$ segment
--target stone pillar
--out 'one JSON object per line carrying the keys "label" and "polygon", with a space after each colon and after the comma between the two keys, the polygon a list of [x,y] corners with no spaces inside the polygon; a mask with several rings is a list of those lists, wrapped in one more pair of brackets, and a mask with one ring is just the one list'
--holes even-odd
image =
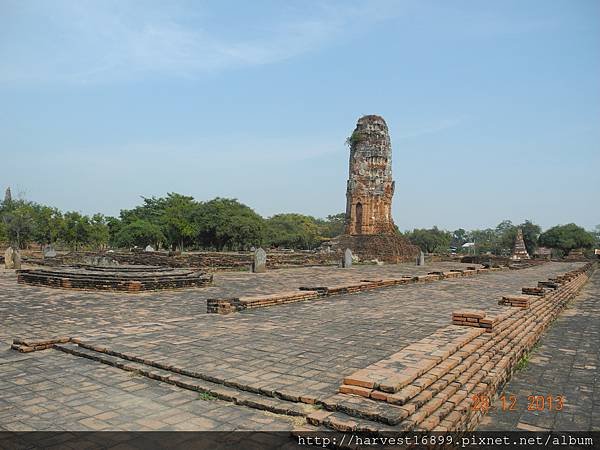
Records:
{"label": "stone pillar", "polygon": [[266,262],[267,258],[265,250],[259,247],[254,253],[253,263],[252,264],[251,271],[254,273],[262,273],[266,272]]}
{"label": "stone pillar", "polygon": [[348,268],[352,267],[352,251],[348,248],[347,248],[344,253],[342,261],[342,267],[344,268]]}
{"label": "stone pillar", "polygon": [[43,258],[45,259],[49,259],[54,258],[58,255],[52,245],[49,245],[45,247],[43,253]]}
{"label": "stone pillar", "polygon": [[18,249],[14,249],[10,246],[5,252],[5,268],[10,269],[21,270],[21,258],[20,253]]}

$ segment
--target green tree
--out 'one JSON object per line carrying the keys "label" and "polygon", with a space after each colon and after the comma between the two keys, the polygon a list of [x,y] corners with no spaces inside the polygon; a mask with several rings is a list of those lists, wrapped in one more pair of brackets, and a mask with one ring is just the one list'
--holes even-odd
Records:
{"label": "green tree", "polygon": [[117,247],[126,248],[135,246],[144,247],[151,245],[158,247],[165,241],[165,237],[162,232],[161,228],[157,225],[152,223],[147,220],[137,219],[119,228],[114,237],[114,243]]}
{"label": "green tree", "polygon": [[344,213],[340,213],[333,215],[328,215],[325,220],[321,219],[316,219],[316,223],[320,226],[320,235],[326,238],[333,238],[340,235],[344,233],[345,228],[346,214]]}
{"label": "green tree", "polygon": [[517,227],[509,220],[505,220],[496,226],[494,244],[492,252],[498,255],[502,255],[506,256],[511,255],[517,232]]}
{"label": "green tree", "polygon": [[89,243],[95,248],[104,249],[108,245],[109,239],[109,230],[106,217],[98,212],[97,214],[93,215],[89,221]]}
{"label": "green tree", "polygon": [[573,223],[565,225],[559,225],[551,228],[543,233],[539,237],[539,244],[546,247],[558,249],[567,254],[572,250],[581,248],[588,249],[594,245],[595,240],[593,235],[582,228]]}
{"label": "green tree", "polygon": [[119,246],[116,241],[117,240],[117,236],[119,232],[124,225],[120,219],[115,217],[110,216],[106,218],[106,224],[108,229],[109,237],[109,245],[118,247]]}
{"label": "green tree", "polygon": [[185,196],[174,193],[169,193],[164,204],[164,211],[161,220],[163,233],[172,249],[178,248],[183,251],[185,247],[193,244],[194,240],[198,233],[198,228],[193,219],[198,205],[191,196]]}
{"label": "green tree", "polygon": [[267,241],[270,245],[278,247],[310,249],[315,248],[321,242],[319,225],[314,217],[293,213],[277,214],[266,221],[267,227]]}
{"label": "green tree", "polygon": [[205,248],[214,248],[220,251],[225,249],[236,250],[248,249],[252,246],[262,245],[265,232],[264,219],[250,208],[234,199],[216,198],[199,205],[195,212],[194,218],[197,228],[196,238],[199,245]]}
{"label": "green tree", "polygon": [[447,231],[438,229],[435,225],[432,229],[415,229],[407,235],[410,242],[418,246],[423,252],[430,253],[438,252],[441,253],[447,253],[452,240],[452,233]]}
{"label": "green tree", "polygon": [[7,233],[6,226],[3,220],[0,220],[0,242],[6,242],[8,239]]}
{"label": "green tree", "polygon": [[75,211],[66,212],[63,217],[62,227],[59,235],[61,240],[71,247],[72,250],[79,250],[84,245],[90,242],[91,226],[89,218]]}
{"label": "green tree", "polygon": [[26,202],[13,200],[7,210],[2,212],[2,220],[4,224],[4,232],[10,245],[20,248],[24,248],[27,243],[31,241],[34,224],[32,206]]}
{"label": "green tree", "polygon": [[480,230],[478,229],[470,231],[470,240],[475,243],[476,252],[480,254],[484,253],[493,252],[497,249],[497,237],[496,233],[494,229],[488,228],[489,229]]}
{"label": "green tree", "polygon": [[465,229],[461,228],[458,229],[452,232],[452,243],[451,241],[452,246],[459,248],[468,241],[468,233]]}
{"label": "green tree", "polygon": [[41,245],[51,244],[57,241],[59,237],[61,228],[63,225],[63,220],[62,213],[56,208],[35,204],[32,209],[33,217],[33,226],[32,239],[37,243]]}
{"label": "green tree", "polygon": [[593,244],[597,247],[600,247],[600,224],[595,226],[595,229],[590,233],[594,236],[595,242],[595,244]]}
{"label": "green tree", "polygon": [[166,197],[158,198],[143,198],[143,204],[131,210],[122,210],[120,214],[121,223],[119,224],[112,220],[108,223],[115,240],[122,240],[124,235],[117,239],[119,228],[140,220],[150,223],[159,227],[164,238],[166,245],[173,249],[178,248],[183,249],[193,244],[198,231],[197,226],[193,219],[198,206],[193,197],[169,192]]}

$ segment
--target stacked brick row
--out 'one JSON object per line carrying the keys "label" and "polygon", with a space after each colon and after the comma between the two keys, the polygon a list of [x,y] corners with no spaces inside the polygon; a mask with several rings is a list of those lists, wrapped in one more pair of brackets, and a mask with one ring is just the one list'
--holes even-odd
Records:
{"label": "stacked brick row", "polygon": [[544,296],[546,292],[544,288],[538,287],[523,287],[522,289],[522,293],[527,295]]}
{"label": "stacked brick row", "polygon": [[484,328],[491,332],[494,326],[499,320],[496,316],[487,316],[485,311],[477,310],[460,310],[452,313],[452,322],[454,325]]}
{"label": "stacked brick row", "polygon": [[20,339],[16,338],[11,345],[11,349],[16,350],[22,353],[26,353],[43,350],[51,348],[56,344],[71,342],[71,338],[67,337],[61,337],[59,338],[33,341],[29,340]]}
{"label": "stacked brick row", "polygon": [[305,286],[299,287],[299,291],[285,292],[258,296],[248,297],[223,298],[219,299],[213,298],[207,300],[207,313],[227,314],[242,311],[249,308],[266,307],[286,303],[317,299],[336,295],[357,293],[380,288],[405,284],[426,282],[461,277],[473,276],[479,273],[486,273],[492,271],[508,270],[508,267],[486,268],[477,269],[473,267],[465,270],[453,270],[445,272],[438,272],[417,276],[402,276],[398,278],[386,279],[367,279],[351,284],[327,286]]}
{"label": "stacked brick row", "polygon": [[58,270],[35,269],[18,271],[17,276],[18,283],[57,288],[70,289],[101,290],[135,292],[154,290],[172,289],[196,287],[203,287],[212,284],[213,275],[202,272],[183,270],[140,272],[131,272],[113,267],[110,272],[103,270],[68,269]]}
{"label": "stacked brick row", "polygon": [[555,279],[556,288],[545,291],[543,296],[537,296],[538,300],[530,303],[530,309],[512,308],[498,315],[491,334],[482,328],[451,325],[391,356],[345,378],[339,393],[321,402],[325,409],[309,415],[307,419],[310,424],[327,427],[341,431],[472,431],[485,413],[484,409],[474,407],[474,397],[494,399],[498,389],[509,378],[516,363],[537,341],[544,330],[585,283],[594,267],[589,264]]}
{"label": "stacked brick row", "polygon": [[320,292],[307,290],[298,291],[284,292],[269,295],[257,296],[253,296],[225,299],[207,299],[207,313],[229,314],[229,313],[242,311],[248,309],[272,306],[284,304],[315,299],[321,296]]}
{"label": "stacked brick row", "polygon": [[539,297],[535,296],[525,295],[519,296],[503,296],[501,300],[498,301],[499,306],[500,305],[512,307],[529,308],[531,302],[535,301]]}

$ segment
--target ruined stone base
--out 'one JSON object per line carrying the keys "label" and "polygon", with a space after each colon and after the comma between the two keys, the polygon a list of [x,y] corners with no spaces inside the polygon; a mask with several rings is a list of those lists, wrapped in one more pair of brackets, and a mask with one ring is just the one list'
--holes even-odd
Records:
{"label": "ruined stone base", "polygon": [[394,234],[379,234],[377,235],[340,235],[331,241],[332,249],[339,251],[350,248],[353,254],[357,256],[361,261],[377,260],[388,263],[413,262],[420,252],[418,247],[410,243],[400,235]]}
{"label": "ruined stone base", "polygon": [[56,288],[69,289],[99,290],[136,292],[154,290],[172,289],[198,287],[202,287],[212,284],[213,275],[207,273],[189,269],[180,269],[146,266],[120,266],[114,267],[74,266],[66,266],[53,269],[47,269],[43,268],[17,271],[17,283]]}

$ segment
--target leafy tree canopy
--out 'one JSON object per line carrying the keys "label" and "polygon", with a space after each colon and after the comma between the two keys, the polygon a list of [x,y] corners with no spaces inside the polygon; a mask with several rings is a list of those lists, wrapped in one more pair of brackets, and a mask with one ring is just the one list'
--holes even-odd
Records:
{"label": "leafy tree canopy", "polygon": [[588,249],[594,245],[595,240],[593,234],[580,227],[573,223],[565,225],[559,225],[549,229],[540,235],[539,242],[542,246],[559,249],[566,254],[572,250],[581,248]]}
{"label": "leafy tree canopy", "polygon": [[410,241],[410,242],[418,246],[423,252],[430,253],[438,252],[447,253],[452,241],[453,236],[450,232],[438,229],[435,225],[432,229],[415,229],[406,236]]}

